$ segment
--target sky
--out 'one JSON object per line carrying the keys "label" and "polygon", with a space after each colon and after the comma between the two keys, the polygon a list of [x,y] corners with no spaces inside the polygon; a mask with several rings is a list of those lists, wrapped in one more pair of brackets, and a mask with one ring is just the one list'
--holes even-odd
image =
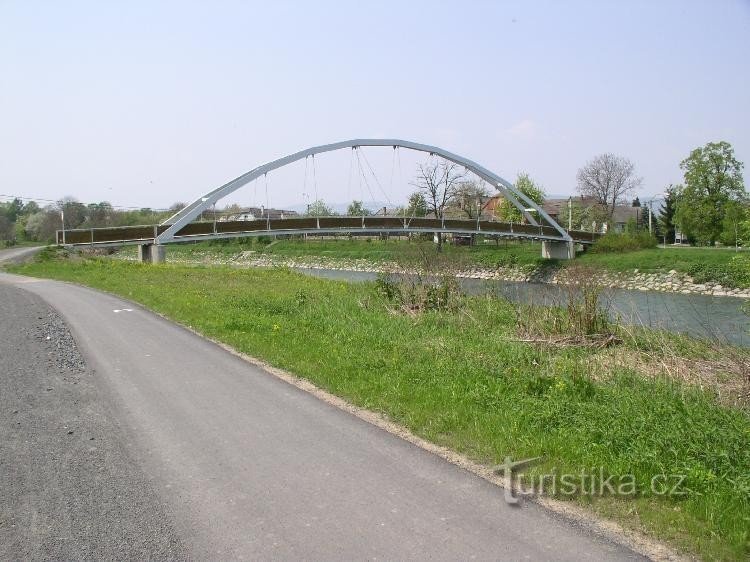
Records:
{"label": "sky", "polygon": [[[682,180],[679,164],[692,149],[718,139],[731,142],[739,159],[750,164],[750,0],[521,2],[484,1],[272,2],[187,1],[55,2],[0,0],[0,194],[54,200],[67,195],[84,202],[108,201],[119,206],[165,208],[177,201],[190,201],[258,165],[308,147],[353,138],[398,138],[435,145],[473,160],[511,181],[526,171],[552,195],[575,193],[577,170],[599,153],[610,152],[631,159],[644,185],[638,194],[643,200]],[[320,156],[305,174],[304,162],[268,175],[268,183],[247,186],[223,202],[288,207],[316,197],[335,204],[356,199],[401,201],[414,189],[410,182],[423,155],[371,148],[367,154],[378,178],[364,182],[350,151]]]}

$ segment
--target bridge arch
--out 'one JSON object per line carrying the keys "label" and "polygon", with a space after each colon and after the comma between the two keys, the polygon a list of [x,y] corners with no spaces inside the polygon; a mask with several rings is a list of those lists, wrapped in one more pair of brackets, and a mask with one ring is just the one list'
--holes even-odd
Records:
{"label": "bridge arch", "polygon": [[516,189],[514,185],[493,172],[471,160],[438,147],[397,139],[353,139],[334,143],[312,147],[259,166],[200,197],[164,221],[161,225],[170,225],[154,240],[158,244],[169,243],[180,230],[221,199],[267,173],[305,158],[319,154],[348,148],[371,147],[383,147],[404,148],[435,155],[462,166],[472,172],[492,185],[518,209],[532,225],[538,226],[539,222],[531,214],[528,209],[533,209],[541,219],[559,232],[563,240],[570,242],[573,238],[538,205],[524,194]]}

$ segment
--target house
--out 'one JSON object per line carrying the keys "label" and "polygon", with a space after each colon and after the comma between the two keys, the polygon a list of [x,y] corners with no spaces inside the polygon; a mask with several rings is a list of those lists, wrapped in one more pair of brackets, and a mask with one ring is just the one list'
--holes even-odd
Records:
{"label": "house", "polygon": [[[595,198],[582,196],[576,196],[565,198],[554,198],[545,200],[542,206],[544,211],[564,228],[568,228],[569,218],[569,208],[572,204],[574,211],[573,221],[584,223],[579,225],[573,224],[573,228],[577,227],[586,230],[593,230],[604,232],[611,228],[616,232],[624,232],[628,223],[633,221],[637,224],[641,224],[644,210],[637,204],[626,204],[616,205],[608,227],[604,223],[604,214]],[[588,215],[583,219],[580,215],[580,208],[589,211]]]}
{"label": "house", "polygon": [[237,221],[251,221],[258,220],[294,218],[300,216],[296,211],[276,209],[265,209],[263,205],[260,207],[251,207],[235,210],[229,214],[218,215],[218,221],[222,222]]}

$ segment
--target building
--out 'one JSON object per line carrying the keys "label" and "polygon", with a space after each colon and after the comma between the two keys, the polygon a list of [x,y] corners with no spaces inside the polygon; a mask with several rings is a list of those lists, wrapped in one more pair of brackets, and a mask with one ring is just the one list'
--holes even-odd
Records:
{"label": "building", "polygon": [[299,216],[297,212],[292,210],[272,209],[273,208],[266,209],[263,206],[259,207],[248,207],[235,210],[228,214],[221,214],[217,213],[217,220],[221,222],[238,221],[247,221],[275,219],[295,218]]}

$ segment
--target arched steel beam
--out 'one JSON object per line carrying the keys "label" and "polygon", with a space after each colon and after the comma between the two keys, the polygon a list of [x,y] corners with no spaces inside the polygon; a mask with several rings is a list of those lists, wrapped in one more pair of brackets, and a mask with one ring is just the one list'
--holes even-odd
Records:
{"label": "arched steel beam", "polygon": [[312,155],[349,148],[356,148],[364,146],[393,147],[400,147],[436,155],[466,168],[498,189],[526,218],[533,225],[539,224],[527,209],[533,209],[551,226],[560,232],[562,238],[567,241],[572,241],[570,235],[536,203],[514,187],[511,183],[471,160],[434,146],[396,139],[355,139],[310,148],[259,166],[197,199],[162,223],[171,226],[154,240],[158,244],[170,242],[181,228],[188,224],[219,200],[264,174]]}

